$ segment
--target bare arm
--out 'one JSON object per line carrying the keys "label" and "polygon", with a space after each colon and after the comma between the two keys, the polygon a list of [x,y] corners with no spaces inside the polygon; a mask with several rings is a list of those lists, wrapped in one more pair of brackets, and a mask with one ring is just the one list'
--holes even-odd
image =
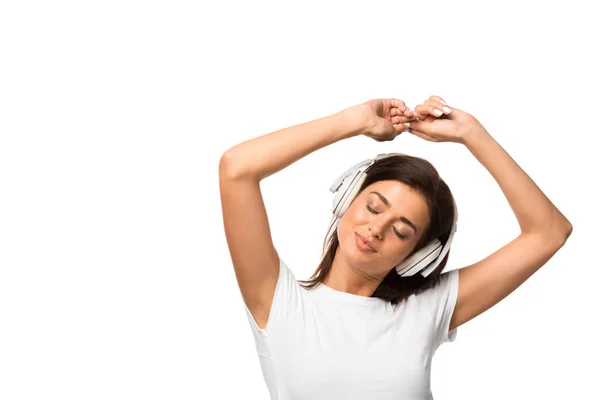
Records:
{"label": "bare arm", "polygon": [[[473,116],[455,108],[451,108],[451,112],[444,119],[430,118],[430,122],[413,122],[410,132],[424,139],[437,142],[452,141],[464,144],[467,148],[488,171],[499,185],[518,221],[521,232],[516,238],[485,258],[473,264],[459,269],[459,287],[457,300],[450,323],[450,331],[484,312],[505,298],[543,266],[566,242],[573,228],[570,222],[554,205],[527,174]],[[433,96],[415,109],[424,116],[431,117],[434,109],[442,109],[444,105],[437,96]]]}
{"label": "bare arm", "polygon": [[226,237],[236,277],[242,296],[258,327],[262,329],[266,328],[279,275],[279,256],[273,244],[267,215],[260,187],[261,180],[293,163],[297,160],[318,149],[343,139],[358,135],[362,128],[354,113],[344,110],[335,114],[309,122],[276,131],[241,143],[226,151],[221,158],[219,166],[219,179],[223,218]]}
{"label": "bare arm", "polygon": [[276,131],[241,143],[229,149],[223,154],[220,164],[220,170],[230,177],[251,179],[259,181],[279,171],[311,153],[319,149],[344,139],[359,135],[364,129],[363,120],[359,119],[355,110],[351,109],[343,110],[332,115]]}
{"label": "bare arm", "polygon": [[412,115],[399,99],[374,100],[348,108],[332,115],[270,133],[241,143],[229,149],[222,155],[219,166],[220,189],[225,232],[237,280],[244,300],[259,328],[266,328],[279,274],[279,256],[273,244],[267,216],[260,188],[261,180],[277,172],[310,153],[340,140],[363,134],[380,141],[393,140],[404,128],[402,123],[408,121]]}
{"label": "bare arm", "polygon": [[567,219],[546,196],[529,176],[512,158],[488,132],[485,128],[482,127],[471,132],[465,139],[465,146],[487,170],[499,185],[518,221],[522,233],[559,234],[559,241],[565,240],[572,230],[572,226]]}
{"label": "bare arm", "polygon": [[546,196],[528,175],[494,139],[476,118],[461,110],[450,107],[451,111],[441,118],[433,118],[435,109],[441,110],[445,105],[439,96],[433,96],[415,109],[426,122],[420,121],[413,122],[410,132],[428,141],[441,142],[451,141],[463,144],[489,172],[499,185],[519,223],[522,233],[536,233],[551,234],[553,238],[559,236],[559,241],[566,238],[572,229],[571,224]]}

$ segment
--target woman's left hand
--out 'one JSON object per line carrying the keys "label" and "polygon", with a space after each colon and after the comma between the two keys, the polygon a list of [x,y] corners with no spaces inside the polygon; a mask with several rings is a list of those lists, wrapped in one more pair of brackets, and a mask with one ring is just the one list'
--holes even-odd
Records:
{"label": "woman's left hand", "polygon": [[414,111],[417,115],[418,120],[411,120],[410,125],[409,132],[414,135],[428,141],[437,142],[452,142],[464,144],[467,137],[473,132],[479,129],[484,129],[477,119],[471,115],[456,108],[449,107],[441,97],[437,96],[432,96],[422,104],[416,106]]}

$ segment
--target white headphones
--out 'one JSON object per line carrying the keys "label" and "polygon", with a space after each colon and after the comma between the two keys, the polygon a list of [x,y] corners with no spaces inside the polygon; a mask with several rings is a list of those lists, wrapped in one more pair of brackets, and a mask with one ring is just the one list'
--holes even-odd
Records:
{"label": "white headphones", "polygon": [[[335,194],[333,202],[332,212],[337,224],[350,205],[360,189],[367,176],[365,170],[378,160],[396,155],[402,155],[402,153],[384,153],[378,155],[374,158],[365,160],[357,164],[342,174],[330,187],[330,191]],[[442,247],[442,244],[438,238],[434,239],[423,248],[412,255],[408,257],[395,267],[398,274],[402,276],[412,276],[419,272],[425,277],[432,273],[439,264],[444,258],[448,252],[455,233],[457,229],[457,223],[458,215],[456,204],[454,204],[454,210],[455,216],[452,229],[446,244]]]}

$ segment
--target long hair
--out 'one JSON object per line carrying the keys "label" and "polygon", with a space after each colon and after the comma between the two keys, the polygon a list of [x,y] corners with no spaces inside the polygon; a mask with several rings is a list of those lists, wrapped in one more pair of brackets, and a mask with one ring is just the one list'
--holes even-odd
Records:
{"label": "long hair", "polygon": [[[422,248],[437,237],[444,245],[450,234],[454,218],[454,199],[450,190],[446,183],[442,180],[434,166],[427,160],[413,156],[403,154],[392,156],[378,160],[365,170],[367,176],[355,198],[368,186],[378,181],[387,180],[395,180],[405,183],[421,194],[426,201],[430,217],[430,224],[415,247],[412,254]],[[439,265],[427,278],[418,273],[412,276],[401,277],[393,267],[371,296],[389,301],[396,306],[411,295],[432,287],[439,283],[440,275],[446,264],[450,253],[449,251]],[[310,278],[299,282],[305,289],[311,289],[324,282],[330,272],[335,255],[339,245],[337,234],[337,229],[332,232],[332,228],[336,221],[332,221],[324,242],[322,259],[316,270]]]}

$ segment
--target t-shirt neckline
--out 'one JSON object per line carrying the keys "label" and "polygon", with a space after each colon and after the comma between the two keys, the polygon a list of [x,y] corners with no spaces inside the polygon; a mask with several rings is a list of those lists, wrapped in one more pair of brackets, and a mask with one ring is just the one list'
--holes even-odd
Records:
{"label": "t-shirt neckline", "polygon": [[322,288],[323,291],[333,295],[341,299],[357,303],[368,304],[374,304],[379,303],[384,300],[376,297],[370,297],[352,294],[347,292],[339,291],[328,286],[321,282],[318,286]]}

